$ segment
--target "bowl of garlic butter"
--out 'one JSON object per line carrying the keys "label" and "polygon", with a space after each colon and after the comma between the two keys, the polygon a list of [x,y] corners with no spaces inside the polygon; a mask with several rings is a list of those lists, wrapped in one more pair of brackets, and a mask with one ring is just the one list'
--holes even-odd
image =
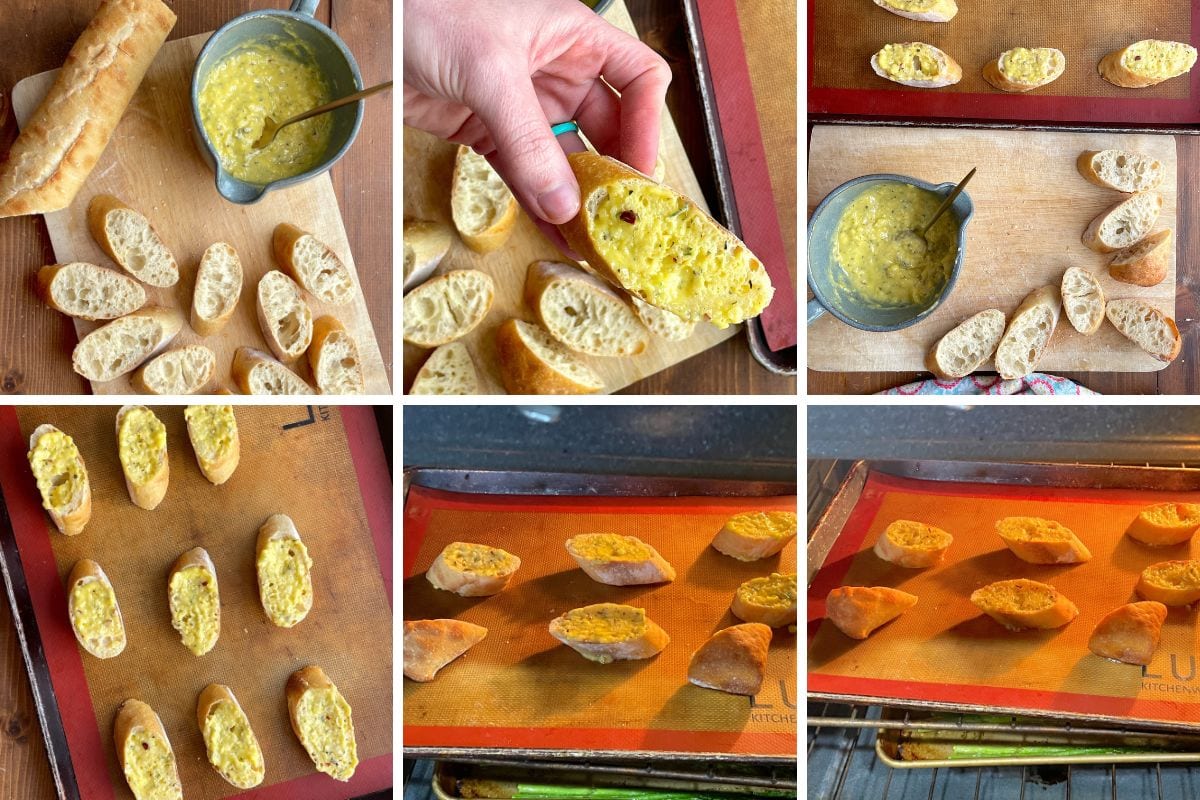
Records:
{"label": "bowl of garlic butter", "polygon": [[924,228],[955,183],[932,184],[912,177],[890,174],[860,176],[836,188],[817,207],[808,225],[808,282],[814,296],[808,303],[808,323],[828,312],[849,325],[868,331],[895,331],[915,324],[926,318],[952,291],[965,255],[967,226],[973,215],[973,204],[964,190],[925,235],[923,243],[910,232]]}

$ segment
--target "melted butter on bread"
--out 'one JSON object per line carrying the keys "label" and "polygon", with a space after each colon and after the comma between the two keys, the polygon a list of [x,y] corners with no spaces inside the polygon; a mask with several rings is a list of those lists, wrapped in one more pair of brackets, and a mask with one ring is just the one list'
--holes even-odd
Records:
{"label": "melted butter on bread", "polygon": [[941,64],[933,48],[921,42],[888,44],[876,53],[879,67],[891,78],[901,80],[927,79],[936,77],[941,70]]}
{"label": "melted butter on bread", "polygon": [[85,482],[86,478],[79,452],[72,438],[60,430],[51,430],[40,436],[28,457],[45,508],[50,510],[67,504]]}
{"label": "melted butter on bread", "polygon": [[334,686],[319,688],[309,688],[300,699],[297,706],[296,715],[301,740],[318,770],[338,780],[347,781],[353,774],[358,763],[357,751],[350,706]]}
{"label": "melted butter on bread", "polygon": [[261,783],[265,774],[265,766],[261,749],[245,714],[238,704],[223,698],[212,705],[204,721],[203,734],[209,761],[228,782],[239,788],[248,789]]}
{"label": "melted butter on bread", "polygon": [[587,559],[614,561],[642,561],[652,557],[652,550],[636,537],[602,533],[579,534],[570,540],[569,546],[579,555]]}
{"label": "melted butter on bread", "polygon": [[88,576],[77,582],[71,591],[69,604],[72,625],[78,637],[96,646],[103,651],[115,650],[114,656],[122,651],[125,645],[126,636],[114,591],[107,581],[95,576]]}
{"label": "melted butter on bread", "polygon": [[177,773],[175,759],[168,742],[158,734],[139,727],[133,731],[125,743],[124,752],[124,771],[127,782],[137,800],[177,800],[182,797],[182,790]]}
{"label": "melted butter on bread", "polygon": [[227,456],[237,436],[237,426],[232,407],[228,405],[198,405],[186,407],[184,412],[193,446],[199,456],[206,461],[215,461]]}
{"label": "melted butter on bread", "polygon": [[167,444],[165,426],[148,408],[136,406],[128,409],[123,415],[118,432],[119,458],[126,474],[134,484],[141,485],[145,484],[161,469]]}
{"label": "melted butter on bread", "polygon": [[1137,42],[1127,47],[1121,59],[1122,66],[1139,77],[1162,80],[1178,76],[1187,72],[1194,66],[1197,56],[1197,49],[1189,45],[1177,42],[1150,39]]}
{"label": "melted butter on bread", "polygon": [[502,549],[479,544],[456,542],[448,546],[443,552],[443,557],[447,564],[457,570],[488,576],[497,576],[513,571],[514,567],[515,557]]}
{"label": "melted butter on bread", "polygon": [[1056,71],[1060,52],[1052,48],[1030,48],[1018,47],[1005,52],[1000,61],[1000,70],[1004,76],[1015,83],[1026,84],[1039,83]]}
{"label": "melted butter on bread", "polygon": [[312,606],[313,595],[311,579],[312,561],[303,542],[298,539],[280,538],[268,542],[258,557],[257,566],[261,599],[268,614],[274,623],[282,627],[291,627],[305,618]]}
{"label": "melted butter on bread", "polygon": [[174,573],[169,580],[169,596],[173,627],[181,634],[182,643],[196,655],[203,655],[212,649],[218,639],[220,630],[219,598],[217,579],[206,566],[192,566]]}
{"label": "melted butter on bread", "polygon": [[575,640],[592,643],[614,643],[637,638],[644,633],[646,625],[646,617],[644,609],[610,603],[603,603],[575,609],[567,612],[560,618],[559,630],[563,635]]}

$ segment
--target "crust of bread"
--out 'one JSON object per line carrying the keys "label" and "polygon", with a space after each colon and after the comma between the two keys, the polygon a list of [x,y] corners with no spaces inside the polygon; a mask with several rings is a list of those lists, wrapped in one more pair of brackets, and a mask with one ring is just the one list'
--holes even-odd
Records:
{"label": "crust of bread", "polygon": [[[1015,580],[997,581],[981,588],[972,593],[971,602],[1000,624],[1011,630],[1033,629],[1051,629],[1061,627],[1072,621],[1079,613],[1079,609],[1068,599],[1050,585],[1026,579]],[[997,585],[1010,585],[1013,591],[1022,592],[1036,591],[1049,594],[1050,604],[1042,608],[1030,610],[1006,605],[1002,607],[987,602],[987,591]]]}
{"label": "crust of bread", "polygon": [[914,595],[888,587],[845,586],[831,590],[826,599],[826,618],[848,637],[861,640],[866,638],[878,628],[898,617],[917,603],[919,599]]}
{"label": "crust of bread", "polygon": [[604,387],[595,387],[576,382],[545,363],[524,344],[515,319],[510,319],[501,324],[496,330],[495,341],[498,358],[501,366],[501,378],[506,390],[511,394],[591,394],[600,391]]}
{"label": "crust of bread", "polygon": [[68,599],[68,614],[72,624],[72,629],[78,642],[82,648],[95,657],[104,659],[114,657],[122,653],[127,644],[127,633],[119,646],[107,651],[100,651],[93,649],[87,642],[85,636],[74,626],[72,593],[75,587],[84,579],[95,578],[108,588],[113,594],[114,598],[115,614],[124,633],[123,617],[119,604],[116,600],[115,590],[103,569],[94,561],[85,558],[77,561],[69,575],[66,588]]}
{"label": "crust of bread", "polygon": [[[1183,543],[1191,539],[1200,526],[1200,504],[1180,503],[1162,503],[1146,507],[1132,521],[1126,531],[1126,535],[1135,540],[1151,546],[1169,546]],[[1168,519],[1154,519],[1155,511],[1164,512],[1168,515]]]}
{"label": "crust of bread", "polygon": [[773,633],[769,626],[754,622],[739,624],[717,631],[691,656],[688,669],[688,681],[695,685],[733,694],[753,696],[760,691],[765,672],[768,649]]}
{"label": "crust of bread", "polygon": [[[562,631],[562,622],[566,614],[550,621],[549,632],[554,638],[575,650],[589,660],[604,664],[617,660],[638,660],[653,657],[663,650],[670,641],[669,635],[657,624],[647,616],[644,618],[645,628],[641,636],[617,642],[591,642],[572,637]],[[600,603],[595,605],[616,605]],[[580,608],[592,608],[592,605]]]}
{"label": "crust of bread", "polygon": [[403,675],[416,682],[431,682],[439,671],[485,638],[488,632],[487,628],[467,622],[453,619],[432,619],[426,620],[405,621],[403,635]]}
{"label": "crust of bread", "polygon": [[[138,485],[131,480],[128,472],[123,469],[126,487],[133,503],[140,508],[147,510],[153,510],[160,504],[167,490],[169,481],[169,461],[167,449],[165,446],[158,461],[158,467],[148,482]],[[144,409],[157,419],[151,410],[144,406],[126,405],[120,408],[115,419],[115,430],[119,449],[121,424],[127,414],[138,407]]]}
{"label": "crust of bread", "polygon": [[[146,301],[145,289],[134,279],[116,271],[85,262],[71,262],[71,263],[47,265],[41,268],[36,275],[37,291],[42,300],[52,309],[76,318],[91,321],[114,319],[137,310],[144,306]],[[140,295],[141,301],[136,307],[125,310],[122,314],[97,316],[89,314],[75,313],[56,302],[52,293],[52,287],[55,279],[65,268],[82,268],[87,272],[102,271],[106,278],[125,284],[131,292]]]}
{"label": "crust of bread", "polygon": [[1112,611],[1097,624],[1089,640],[1088,649],[1097,656],[1125,663],[1141,665],[1149,664],[1160,640],[1161,628],[1168,614],[1166,605],[1153,601],[1144,601],[1126,604]]}
{"label": "crust of bread", "polygon": [[[92,511],[92,497],[88,472],[81,451],[78,459],[84,479],[84,483],[79,501],[71,511],[64,513],[56,509],[45,508],[55,526],[64,535],[72,536],[81,533],[90,519]],[[60,430],[51,424],[45,423],[38,426],[31,434],[28,448],[32,451],[43,434]]]}
{"label": "crust of bread", "polygon": [[249,395],[254,394],[250,380],[251,374],[256,366],[262,365],[274,371],[282,370],[295,380],[297,388],[302,388],[307,390],[306,394],[315,394],[311,387],[298,375],[270,355],[262,351],[247,347],[239,347],[235,352],[231,370],[232,376],[239,390],[244,394]]}
{"label": "crust of bread", "polygon": [[676,576],[676,570],[650,545],[633,537],[623,537],[634,539],[649,551],[648,557],[637,561],[625,560],[591,558],[580,552],[576,545],[576,540],[588,534],[582,534],[566,541],[565,546],[568,552],[586,574],[598,583],[616,586],[624,586],[672,582]]}
{"label": "crust of bread", "polygon": [[[1116,280],[1139,286],[1153,286],[1162,282],[1168,273],[1173,249],[1173,232],[1169,229],[1150,234],[1140,242],[1116,253],[1110,263],[1109,275]],[[1141,253],[1147,247],[1151,248],[1147,252]]]}

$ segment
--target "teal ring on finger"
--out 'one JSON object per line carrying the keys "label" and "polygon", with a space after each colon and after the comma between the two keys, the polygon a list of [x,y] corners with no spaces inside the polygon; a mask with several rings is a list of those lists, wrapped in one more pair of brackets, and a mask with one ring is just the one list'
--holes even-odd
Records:
{"label": "teal ring on finger", "polygon": [[556,137],[564,133],[577,133],[579,130],[578,124],[574,121],[568,121],[552,125],[551,130],[552,134]]}

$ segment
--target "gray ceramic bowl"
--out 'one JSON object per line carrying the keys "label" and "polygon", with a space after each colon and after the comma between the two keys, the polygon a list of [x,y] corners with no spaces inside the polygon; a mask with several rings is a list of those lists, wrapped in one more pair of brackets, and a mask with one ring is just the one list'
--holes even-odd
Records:
{"label": "gray ceramic bowl", "polygon": [[973,205],[965,189],[945,213],[955,216],[958,233],[958,252],[950,274],[940,292],[924,305],[884,307],[863,302],[860,298],[839,288],[833,280],[835,269],[832,256],[833,243],[839,221],[846,206],[867,190],[883,183],[905,183],[937,193],[944,198],[955,187],[955,183],[933,184],[906,176],[890,174],[874,174],[860,177],[847,182],[833,190],[817,207],[808,224],[808,282],[815,298],[808,301],[807,315],[809,324],[828,311],[847,324],[866,331],[893,331],[913,325],[925,318],[949,295],[958,277],[965,254],[967,225],[973,215]]}
{"label": "gray ceramic bowl", "polygon": [[236,17],[214,33],[199,54],[192,74],[191,91],[193,131],[199,150],[215,174],[217,191],[225,198],[235,203],[246,204],[257,202],[268,190],[294,185],[310,179],[326,171],[344,155],[354,141],[362,121],[364,100],[330,112],[333,124],[330,141],[321,162],[315,167],[298,175],[264,184],[249,183],[226,173],[200,120],[198,97],[210,70],[227,55],[246,42],[270,36],[296,37],[309,47],[314,54],[335,98],[363,89],[358,66],[344,42],[327,27],[313,18],[320,0],[293,0],[289,10],[268,9],[255,11]]}

